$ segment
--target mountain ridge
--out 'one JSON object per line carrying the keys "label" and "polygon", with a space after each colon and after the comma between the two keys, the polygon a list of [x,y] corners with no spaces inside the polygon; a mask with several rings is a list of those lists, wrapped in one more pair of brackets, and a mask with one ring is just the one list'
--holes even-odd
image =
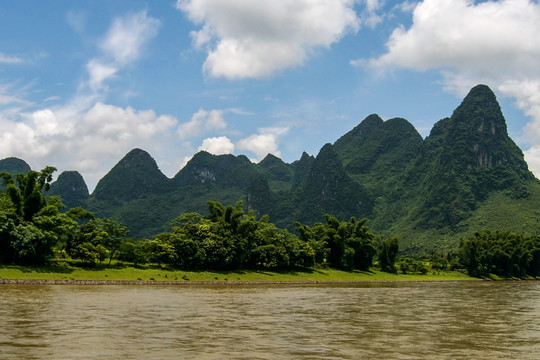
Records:
{"label": "mountain ridge", "polygon": [[[214,155],[200,151],[172,178],[167,178],[159,169],[154,159],[145,150],[133,149],[101,179],[93,192],[87,196],[88,208],[98,216],[114,216],[131,228],[134,238],[149,237],[166,230],[169,222],[183,212],[206,212],[206,201],[213,200],[229,204],[241,200],[258,215],[268,214],[276,225],[294,230],[294,220],[310,224],[323,221],[322,215],[329,213],[344,220],[367,217],[375,230],[385,236],[400,235],[404,249],[447,248],[461,236],[484,224],[498,225],[484,216],[499,217],[502,210],[486,209],[486,204],[503,208],[505,203],[523,203],[525,208],[532,208],[540,193],[540,183],[528,169],[522,152],[507,134],[506,122],[494,93],[485,85],[474,86],[451,116],[436,122],[425,140],[408,120],[401,118],[384,120],[375,114],[370,115],[333,143],[324,145],[316,157],[303,152],[300,159],[289,164],[270,154],[256,165],[243,155]],[[518,215],[520,211],[512,211],[516,223],[533,224],[540,214]],[[63,188],[55,182],[52,189]],[[78,200],[84,202],[83,191]]]}

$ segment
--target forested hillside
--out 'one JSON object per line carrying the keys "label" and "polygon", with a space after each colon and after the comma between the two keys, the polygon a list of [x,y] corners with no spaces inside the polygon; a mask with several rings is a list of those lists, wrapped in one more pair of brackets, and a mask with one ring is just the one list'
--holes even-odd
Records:
{"label": "forested hillside", "polygon": [[[243,155],[214,155],[200,151],[171,180],[161,173],[154,159],[142,149],[132,149],[99,183],[90,195],[79,173],[63,172],[51,186],[50,195],[60,195],[67,207],[82,206],[102,217],[114,217],[130,229],[130,237],[146,238],[171,229],[169,223],[183,213],[205,211],[208,199],[230,205],[243,200],[246,210],[253,210],[257,216],[268,214],[273,224],[294,231],[296,221],[306,224],[324,223],[324,214],[331,214],[341,221],[348,221],[351,217],[369,219],[369,226],[382,235],[400,237],[400,249],[412,252],[428,249],[455,249],[461,236],[469,236],[480,230],[513,230],[535,234],[540,220],[540,183],[529,171],[522,152],[508,136],[506,122],[494,94],[486,85],[475,86],[451,116],[436,123],[427,138],[423,139],[410,122],[400,117],[383,121],[378,115],[372,114],[333,144],[325,144],[315,157],[303,152],[300,159],[289,165],[271,154],[256,165]],[[29,171],[22,160],[10,158],[0,161],[0,169],[13,173]]]}

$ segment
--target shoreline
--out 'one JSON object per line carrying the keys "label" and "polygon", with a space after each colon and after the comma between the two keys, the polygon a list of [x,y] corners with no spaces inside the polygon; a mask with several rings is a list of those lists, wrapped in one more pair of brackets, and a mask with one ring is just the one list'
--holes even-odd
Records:
{"label": "shoreline", "polygon": [[455,280],[451,279],[445,280],[364,280],[338,281],[277,281],[188,281],[190,280],[180,281],[146,280],[83,280],[49,279],[6,279],[0,278],[0,285],[96,285],[129,285],[146,286],[150,285],[159,286],[197,286],[201,285],[214,286],[238,286],[261,285],[344,285],[367,284],[395,283],[448,282],[486,281],[484,279],[467,279]]}

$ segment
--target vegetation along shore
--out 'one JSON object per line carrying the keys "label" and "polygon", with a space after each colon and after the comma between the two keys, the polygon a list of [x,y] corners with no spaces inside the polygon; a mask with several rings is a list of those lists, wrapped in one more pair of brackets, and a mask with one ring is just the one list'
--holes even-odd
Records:
{"label": "vegetation along shore", "polygon": [[[182,214],[171,223],[172,231],[162,233],[148,240],[127,239],[128,229],[113,218],[98,218],[79,206],[62,213],[63,205],[59,197],[45,196],[54,168],[48,167],[40,172],[30,171],[26,174],[18,174],[15,181],[12,175],[5,172],[1,174],[7,189],[0,193],[0,250],[1,278],[38,280],[187,281],[244,281],[267,282],[298,281],[302,282],[333,281],[403,280],[413,276],[443,278],[445,274],[464,275],[455,271],[460,270],[473,277],[487,277],[492,275],[514,278],[527,278],[540,276],[540,236],[506,232],[483,232],[462,240],[456,252],[432,252],[412,257],[399,256],[399,239],[395,237],[384,238],[367,228],[367,219],[342,221],[331,215],[324,215],[326,223],[317,223],[311,226],[295,222],[297,235],[270,223],[268,215],[257,217],[253,209],[246,213],[242,202],[227,206],[215,201],[208,201],[208,214],[188,213]],[[209,270],[214,278],[208,278]]]}
{"label": "vegetation along shore", "polygon": [[[528,169],[522,152],[508,136],[504,117],[493,92],[485,85],[475,86],[451,116],[438,122],[425,141],[405,119],[384,120],[373,114],[334,143],[323,146],[316,158],[306,155],[290,166],[271,156],[255,166],[246,157],[216,156],[206,153],[198,153],[174,179],[167,179],[145,151],[133,150],[99,182],[92,196],[75,190],[87,187],[62,175],[53,183],[54,166],[34,172],[24,161],[14,158],[0,160],[0,267],[0,277],[6,279],[128,281],[261,281],[265,282],[298,281],[303,282],[443,279],[447,276],[486,278],[534,278],[540,276],[540,236],[538,232],[540,195],[540,183]],[[187,204],[198,204],[196,212]]]}

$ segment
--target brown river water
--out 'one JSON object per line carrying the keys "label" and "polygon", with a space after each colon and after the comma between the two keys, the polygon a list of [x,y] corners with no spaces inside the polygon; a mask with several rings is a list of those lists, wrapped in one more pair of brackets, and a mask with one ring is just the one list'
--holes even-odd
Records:
{"label": "brown river water", "polygon": [[326,285],[248,286],[164,286],[0,285],[0,359],[306,359],[540,359],[540,281],[503,282],[380,283],[339,286]]}

